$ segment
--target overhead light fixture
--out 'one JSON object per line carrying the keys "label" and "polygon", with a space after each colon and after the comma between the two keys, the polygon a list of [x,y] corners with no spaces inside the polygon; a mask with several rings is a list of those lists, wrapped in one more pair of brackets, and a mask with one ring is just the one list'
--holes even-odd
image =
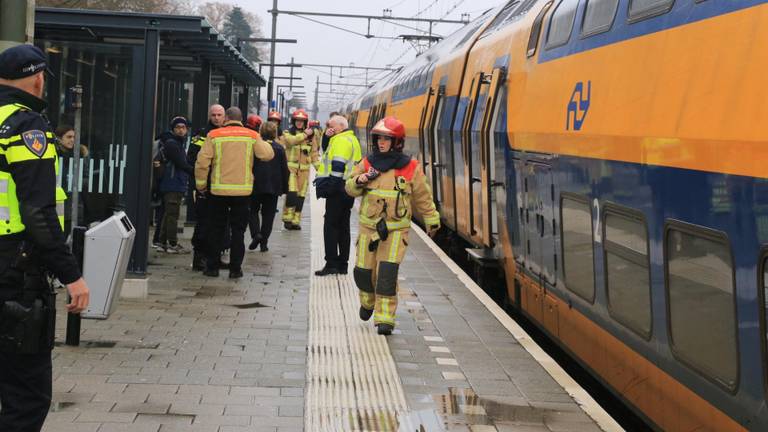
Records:
{"label": "overhead light fixture", "polygon": [[62,52],[61,49],[57,47],[51,46],[52,47],[48,47],[44,50],[48,53],[55,54],[59,54]]}
{"label": "overhead light fixture", "polygon": [[129,38],[109,37],[105,37],[101,40],[106,43],[120,44],[123,45],[145,45],[145,39]]}
{"label": "overhead light fixture", "polygon": [[173,55],[162,55],[161,53],[160,57],[160,61],[181,61],[192,62],[195,60],[193,56]]}

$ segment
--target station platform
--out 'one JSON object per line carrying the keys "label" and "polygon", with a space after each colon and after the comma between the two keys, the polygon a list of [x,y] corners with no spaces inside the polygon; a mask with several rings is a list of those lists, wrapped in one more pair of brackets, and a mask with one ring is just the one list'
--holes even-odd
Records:
{"label": "station platform", "polygon": [[[44,430],[49,432],[88,431],[194,432],[381,431],[541,431],[614,431],[622,429],[477,286],[416,227],[410,236],[410,248],[401,269],[397,327],[390,337],[378,336],[372,323],[358,319],[359,304],[352,274],[316,277],[313,271],[323,266],[322,225],[322,202],[313,199],[303,218],[302,231],[284,231],[277,222],[266,253],[248,251],[244,265],[245,279],[229,281],[225,269],[219,278],[207,278],[190,269],[191,256],[153,252],[147,299],[121,300],[114,315],[106,321],[83,321],[81,347],[58,346],[54,352],[54,400]],[[57,330],[60,341],[64,339],[65,317],[61,312]],[[353,217],[353,244],[356,221]]]}

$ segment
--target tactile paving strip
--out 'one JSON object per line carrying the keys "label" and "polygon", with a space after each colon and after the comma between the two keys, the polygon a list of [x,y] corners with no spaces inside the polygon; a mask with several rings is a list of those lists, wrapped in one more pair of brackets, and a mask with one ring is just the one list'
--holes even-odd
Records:
{"label": "tactile paving strip", "polygon": [[308,366],[306,394],[305,431],[383,431],[414,430],[409,424],[407,403],[396,368],[385,337],[377,335],[372,323],[361,321],[358,316],[359,304],[356,287],[351,275],[316,277],[313,271],[323,267],[323,203],[312,197],[312,260],[309,308]]}

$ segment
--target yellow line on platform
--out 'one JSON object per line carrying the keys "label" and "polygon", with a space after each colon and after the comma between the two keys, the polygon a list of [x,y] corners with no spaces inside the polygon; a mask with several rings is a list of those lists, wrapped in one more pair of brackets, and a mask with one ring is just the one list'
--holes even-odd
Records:
{"label": "yellow line on platform", "polygon": [[323,267],[323,202],[315,198],[314,189],[310,187],[312,263],[310,273],[309,325],[305,419],[305,430],[309,432],[320,431],[384,431],[415,430],[410,424],[405,396],[396,368],[385,337],[377,335],[371,322],[362,322],[358,316],[359,301],[356,288],[351,275],[316,277],[314,271]]}

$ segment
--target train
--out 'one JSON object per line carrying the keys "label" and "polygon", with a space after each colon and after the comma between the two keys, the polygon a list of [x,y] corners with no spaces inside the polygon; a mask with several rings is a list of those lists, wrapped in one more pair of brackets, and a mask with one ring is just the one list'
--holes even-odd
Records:
{"label": "train", "polygon": [[505,301],[534,324],[657,431],[707,431],[768,430],[768,372],[766,310],[768,283],[768,85],[768,4],[755,0],[511,0],[483,13],[342,107],[365,148],[370,144],[370,129],[382,117],[394,115],[407,125],[406,151],[420,160],[433,189],[444,226],[481,268],[500,268]]}

